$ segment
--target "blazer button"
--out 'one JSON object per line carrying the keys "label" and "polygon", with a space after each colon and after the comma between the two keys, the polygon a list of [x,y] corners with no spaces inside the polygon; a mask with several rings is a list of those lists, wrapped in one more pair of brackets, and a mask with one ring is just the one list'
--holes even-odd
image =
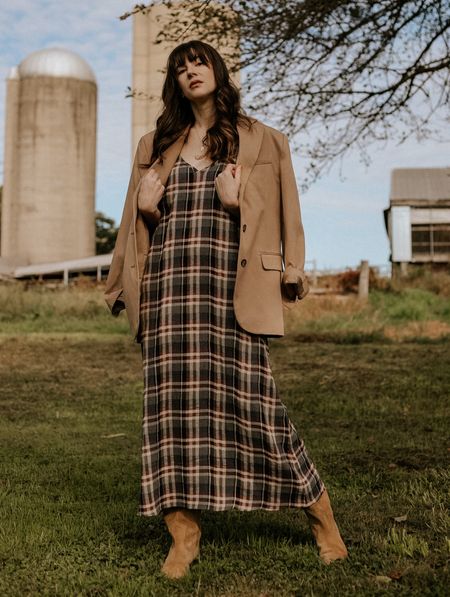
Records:
{"label": "blazer button", "polygon": [[241,266],[244,267],[245,267],[245,266],[247,262],[247,261],[246,259],[242,259],[241,262]]}
{"label": "blazer button", "polygon": [[245,232],[247,227],[247,226],[245,223],[243,226],[243,232]]}

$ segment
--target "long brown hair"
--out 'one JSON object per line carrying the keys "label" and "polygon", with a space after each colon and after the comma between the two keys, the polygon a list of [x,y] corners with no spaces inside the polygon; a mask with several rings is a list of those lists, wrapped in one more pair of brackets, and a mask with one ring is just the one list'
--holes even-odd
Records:
{"label": "long brown hair", "polygon": [[184,131],[187,126],[194,124],[195,118],[189,100],[183,96],[177,78],[177,69],[185,64],[186,57],[190,62],[199,59],[208,65],[212,65],[216,82],[216,88],[214,92],[216,111],[216,121],[208,130],[203,140],[213,161],[220,160],[227,162],[236,160],[239,147],[239,138],[237,128],[238,123],[246,125],[249,130],[254,120],[245,114],[240,105],[240,92],[230,78],[227,67],[221,55],[211,45],[199,40],[192,40],[179,45],[172,50],[167,61],[167,70],[162,92],[163,109],[156,122],[156,129],[153,140],[153,148],[149,166],[157,159],[162,163],[162,154]]}

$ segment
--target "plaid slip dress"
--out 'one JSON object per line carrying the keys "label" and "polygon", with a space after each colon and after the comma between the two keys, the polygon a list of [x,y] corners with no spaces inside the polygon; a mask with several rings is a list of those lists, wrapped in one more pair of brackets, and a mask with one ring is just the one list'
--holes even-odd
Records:
{"label": "plaid slip dress", "polygon": [[239,243],[239,216],[232,215],[223,207],[215,190],[215,178],[227,164],[217,161],[202,169],[197,169],[179,156],[169,176],[160,206],[161,218],[153,236],[145,266],[141,289],[141,344],[144,384],[141,467],[141,496],[138,515],[147,516],[158,515],[164,508],[175,507],[216,510],[278,510],[282,507],[306,507],[315,502],[324,491],[324,485],[279,397],[270,367],[268,337],[244,331],[235,318],[233,302]]}

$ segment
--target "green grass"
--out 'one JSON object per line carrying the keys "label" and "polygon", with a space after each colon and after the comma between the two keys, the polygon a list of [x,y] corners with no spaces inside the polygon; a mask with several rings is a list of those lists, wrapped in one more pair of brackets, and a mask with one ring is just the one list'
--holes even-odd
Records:
{"label": "green grass", "polygon": [[[448,403],[450,383],[450,349],[447,341],[397,343],[388,341],[354,342],[307,342],[294,334],[270,342],[271,363],[280,396],[330,492],[335,515],[350,552],[348,560],[323,566],[302,510],[204,512],[200,561],[194,564],[188,577],[179,581],[166,580],[159,571],[171,543],[161,517],[139,517],[140,441],[143,386],[140,349],[127,334],[101,328],[103,314],[93,313],[91,328],[78,320],[77,333],[67,333],[55,324],[48,327],[53,333],[11,333],[10,321],[1,323],[0,352],[0,432],[3,445],[1,466],[0,595],[156,596],[255,597],[370,595],[447,595],[449,546],[448,531]],[[105,333],[94,333],[98,325]]]}
{"label": "green grass", "polygon": [[103,297],[103,287],[98,288],[73,286],[69,287],[59,286],[51,289],[36,285],[28,286],[22,283],[17,282],[6,285],[0,285],[0,333],[12,334],[52,332],[61,333],[120,333],[127,334],[129,329],[128,322],[125,312],[121,313],[119,318],[112,317]]}
{"label": "green grass", "polygon": [[[285,313],[286,331],[287,335],[300,335],[306,340],[358,341],[381,340],[392,335],[388,330],[398,330],[400,334],[408,332],[407,339],[426,337],[426,329],[407,329],[410,324],[425,324],[430,321],[441,326],[440,335],[450,339],[450,299],[447,294],[412,287],[386,290],[372,289],[367,303],[360,303],[356,296],[340,297],[314,297],[309,295],[293,309]],[[81,333],[129,335],[128,320],[123,310],[118,318],[112,317],[103,298],[103,284],[92,288],[87,281],[86,286],[56,287],[52,289],[17,282],[0,286],[0,334]]]}
{"label": "green grass", "polygon": [[408,288],[396,293],[375,291],[370,294],[370,301],[372,306],[376,309],[380,309],[387,321],[397,322],[412,321],[425,321],[431,318],[435,318],[443,321],[450,322],[450,301],[448,297],[440,296],[428,290],[413,288]]}

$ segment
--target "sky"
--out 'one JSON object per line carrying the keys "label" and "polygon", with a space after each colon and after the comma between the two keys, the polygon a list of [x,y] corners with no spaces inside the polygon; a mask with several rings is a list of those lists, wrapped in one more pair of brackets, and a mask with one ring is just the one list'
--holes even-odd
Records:
{"label": "sky", "polygon": [[[0,0],[1,19],[0,24],[0,70],[3,88],[0,97],[1,142],[0,147],[0,180],[3,180],[3,163],[6,79],[12,66],[16,66],[33,51],[56,46],[64,47],[77,53],[88,62],[96,75],[98,92],[96,209],[120,222],[130,171],[131,149],[131,100],[125,97],[127,87],[131,85],[132,35],[132,18],[121,21],[117,18],[138,2],[125,0],[95,0],[95,2],[66,0]],[[306,244],[306,271],[316,266],[319,270],[357,267],[362,259],[369,259],[369,266],[389,267],[389,245],[383,218],[383,211],[389,204],[390,169],[397,167],[445,167],[450,165],[450,132],[445,143],[430,140],[419,143],[414,137],[398,147],[394,142],[381,146],[372,145],[369,149],[372,162],[368,167],[361,163],[355,151],[345,158],[341,167],[337,165],[299,197]],[[302,156],[293,154],[293,161],[298,181],[306,164]],[[255,115],[268,125],[273,126],[269,119]],[[245,110],[245,96],[242,103]]]}

